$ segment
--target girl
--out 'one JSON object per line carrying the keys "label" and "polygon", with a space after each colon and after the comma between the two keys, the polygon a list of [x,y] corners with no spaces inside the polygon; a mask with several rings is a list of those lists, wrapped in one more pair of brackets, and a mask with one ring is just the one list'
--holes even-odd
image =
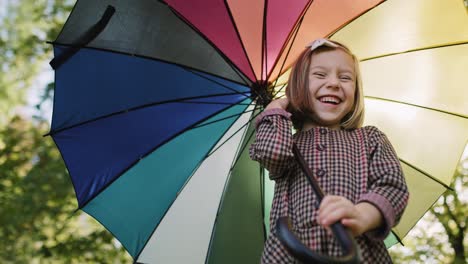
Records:
{"label": "girl", "polygon": [[[276,182],[270,220],[271,231],[264,248],[262,263],[291,263],[296,262],[286,251],[279,241],[275,233],[276,220],[281,216],[287,215],[292,219],[294,231],[301,241],[314,251],[331,256],[341,256],[341,249],[328,230],[332,223],[339,221],[352,232],[360,249],[364,263],[392,263],[383,241],[393,227],[397,224],[407,204],[408,192],[397,155],[385,135],[374,126],[361,127],[364,114],[363,94],[358,61],[347,47],[337,42],[325,39],[318,39],[313,42],[301,53],[292,69],[286,90],[286,98],[279,99],[270,103],[256,121],[256,138],[250,149],[251,158],[257,161],[269,171],[270,178]],[[318,210],[315,209],[316,198],[309,183],[293,157],[292,147],[294,141],[318,180],[319,184],[327,195],[322,201]],[[298,132],[292,135],[292,125]]]}

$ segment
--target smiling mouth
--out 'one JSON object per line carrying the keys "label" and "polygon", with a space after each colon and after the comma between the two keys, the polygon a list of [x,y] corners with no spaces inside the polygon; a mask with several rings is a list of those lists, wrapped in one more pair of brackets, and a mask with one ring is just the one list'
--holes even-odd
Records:
{"label": "smiling mouth", "polygon": [[326,104],[339,105],[337,104],[341,103],[341,99],[337,97],[333,96],[325,96],[318,98],[319,101]]}

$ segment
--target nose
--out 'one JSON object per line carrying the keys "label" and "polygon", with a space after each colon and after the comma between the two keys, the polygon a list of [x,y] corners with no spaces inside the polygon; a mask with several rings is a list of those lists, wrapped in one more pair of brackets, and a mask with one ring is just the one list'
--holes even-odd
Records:
{"label": "nose", "polygon": [[340,81],[338,76],[333,75],[329,75],[327,81],[327,87],[334,88],[335,88],[339,87]]}

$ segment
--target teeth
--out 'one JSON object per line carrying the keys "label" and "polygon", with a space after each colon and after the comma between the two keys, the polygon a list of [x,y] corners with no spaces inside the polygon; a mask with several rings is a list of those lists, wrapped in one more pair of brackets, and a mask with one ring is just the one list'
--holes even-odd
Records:
{"label": "teeth", "polygon": [[331,103],[336,104],[340,103],[340,99],[337,98],[332,96],[323,96],[325,97],[321,97],[319,100],[324,103]]}

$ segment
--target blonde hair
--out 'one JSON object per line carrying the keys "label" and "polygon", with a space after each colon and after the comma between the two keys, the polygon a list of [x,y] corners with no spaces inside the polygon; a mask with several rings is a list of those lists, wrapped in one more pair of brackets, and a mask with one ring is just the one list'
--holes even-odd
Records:
{"label": "blonde hair", "polygon": [[327,40],[339,46],[337,48],[326,46],[320,46],[313,50],[308,46],[298,57],[292,67],[288,82],[286,89],[286,95],[289,100],[288,109],[292,114],[293,127],[300,131],[304,122],[310,112],[311,99],[308,86],[309,80],[309,71],[312,55],[319,52],[328,50],[341,49],[351,56],[354,62],[354,68],[356,76],[354,105],[351,111],[343,117],[340,123],[340,126],[345,129],[354,129],[362,126],[364,118],[364,100],[362,84],[362,79],[359,67],[359,62],[356,56],[344,45],[335,41]]}

